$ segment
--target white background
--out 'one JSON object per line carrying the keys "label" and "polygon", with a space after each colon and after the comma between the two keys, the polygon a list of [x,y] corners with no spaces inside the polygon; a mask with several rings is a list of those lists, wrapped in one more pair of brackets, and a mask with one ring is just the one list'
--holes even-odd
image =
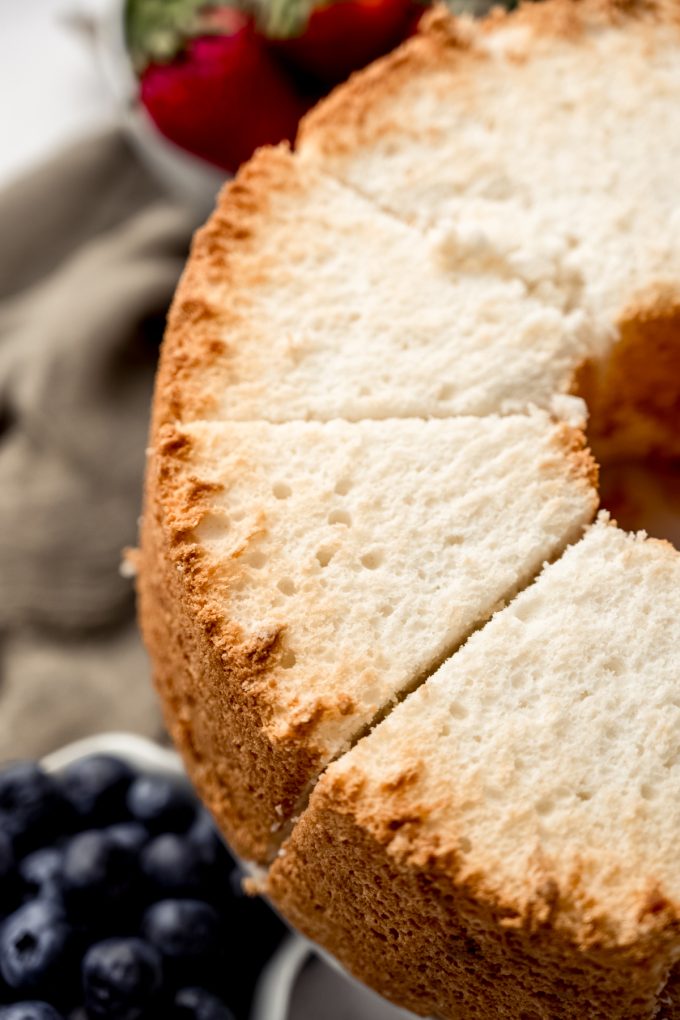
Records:
{"label": "white background", "polygon": [[73,25],[78,15],[99,15],[112,0],[0,0],[0,187],[26,169],[69,141],[113,120],[115,105],[97,61],[93,41],[82,28]]}

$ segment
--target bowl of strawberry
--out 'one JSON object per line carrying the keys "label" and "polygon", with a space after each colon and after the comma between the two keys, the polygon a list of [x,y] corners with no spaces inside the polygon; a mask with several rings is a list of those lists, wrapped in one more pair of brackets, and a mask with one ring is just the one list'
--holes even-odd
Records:
{"label": "bowl of strawberry", "polygon": [[229,0],[115,0],[104,28],[102,54],[107,75],[119,97],[131,134],[142,154],[173,191],[201,200],[213,197],[219,181],[236,170],[259,146],[294,139],[300,118],[321,97],[356,70],[395,47],[415,30],[424,9],[423,0],[251,0]]}
{"label": "bowl of strawberry", "polygon": [[20,761],[0,766],[0,1020],[135,1020],[157,1017],[167,1020],[246,1020],[262,971],[285,936],[285,927],[263,901],[247,897],[241,889],[241,873],[191,789],[174,755],[137,737],[115,735],[60,751],[45,762]]}

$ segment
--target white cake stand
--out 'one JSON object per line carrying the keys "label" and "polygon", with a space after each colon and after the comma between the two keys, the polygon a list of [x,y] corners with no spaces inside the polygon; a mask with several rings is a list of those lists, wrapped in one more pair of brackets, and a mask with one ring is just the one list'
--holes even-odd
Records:
{"label": "white cake stand", "polygon": [[[282,944],[263,971],[254,996],[251,1020],[333,1020],[404,1020],[414,1015],[395,1007],[345,973],[336,962],[316,951],[313,944],[296,934],[291,934]],[[122,758],[137,770],[170,775],[183,782],[188,782],[178,754],[139,736],[125,733],[110,733],[84,739],[68,745],[42,759],[47,771],[59,771],[78,759],[94,753],[107,753]]]}
{"label": "white cake stand", "polygon": [[413,1014],[395,1007],[345,973],[339,965],[314,948],[312,944],[296,935],[292,935],[282,945],[263,972],[254,1000],[251,1020],[316,1020],[320,1017],[327,1020],[419,1020]]}

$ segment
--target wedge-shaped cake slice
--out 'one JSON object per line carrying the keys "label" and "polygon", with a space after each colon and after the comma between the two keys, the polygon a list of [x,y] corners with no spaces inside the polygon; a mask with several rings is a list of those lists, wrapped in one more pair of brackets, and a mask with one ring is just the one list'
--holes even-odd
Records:
{"label": "wedge-shaped cake slice", "polygon": [[318,423],[200,423],[163,430],[149,466],[140,578],[141,618],[170,725],[200,790],[234,846],[244,857],[266,861],[320,770],[403,693],[411,689],[504,601],[577,536],[595,511],[594,466],[578,432],[537,412],[534,416]]}
{"label": "wedge-shaped cake slice", "polygon": [[383,994],[418,1013],[454,1020],[540,1018],[555,1020],[652,1020],[673,961],[680,956],[680,677],[676,660],[680,639],[680,555],[670,545],[624,533],[602,520],[499,614],[354,749],[328,769],[270,875],[269,889],[287,917]]}
{"label": "wedge-shaped cake slice", "polygon": [[311,166],[304,166],[284,147],[260,151],[224,191],[209,224],[199,232],[171,314],[160,367],[155,408],[157,421],[209,419],[347,419],[499,413],[522,410],[533,404],[549,408],[553,394],[568,391],[578,366],[596,342],[584,315],[566,308],[563,296],[531,294],[521,282],[500,275],[482,262],[452,274],[438,236],[424,237]]}
{"label": "wedge-shaped cake slice", "polygon": [[442,254],[453,275],[480,264],[548,301],[559,293],[567,308],[580,309],[610,341],[590,352],[596,368],[580,381],[594,415],[591,432],[605,454],[660,448],[680,453],[677,418],[680,395],[680,155],[680,5],[674,0],[550,0],[478,22],[432,14],[422,35],[353,78],[307,117],[298,147],[304,160],[324,168],[404,219],[438,231]]}

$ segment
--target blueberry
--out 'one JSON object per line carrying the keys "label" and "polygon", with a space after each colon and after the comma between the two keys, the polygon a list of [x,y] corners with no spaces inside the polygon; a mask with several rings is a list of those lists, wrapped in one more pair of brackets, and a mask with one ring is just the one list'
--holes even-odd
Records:
{"label": "blueberry", "polygon": [[194,820],[195,808],[190,796],[179,784],[161,776],[139,776],[132,784],[127,795],[127,807],[133,818],[147,826],[151,832],[185,832]]}
{"label": "blueberry", "polygon": [[128,789],[133,779],[133,772],[127,764],[115,757],[103,754],[95,754],[74,762],[63,771],[58,780],[58,784],[65,801],[69,804],[80,825],[90,828],[103,825],[124,818],[126,814],[125,800]]}
{"label": "blueberry", "polygon": [[62,1015],[56,1011],[54,1007],[45,1002],[33,1000],[17,1003],[4,1007],[0,1007],[0,1020],[62,1020]]}
{"label": "blueberry", "polygon": [[153,904],[145,913],[142,924],[142,931],[145,938],[151,943],[168,959],[201,958],[215,953],[219,946],[220,938],[220,919],[216,910],[205,902],[188,899],[166,899]]}
{"label": "blueberry", "polygon": [[156,949],[137,938],[114,938],[95,944],[85,954],[82,965],[82,975],[85,1005],[88,1016],[94,1020],[136,1020],[141,1017],[159,1015],[152,1011],[154,1000],[161,987],[162,961]]}
{"label": "blueberry", "polygon": [[213,868],[220,868],[226,871],[234,867],[233,861],[224,842],[219,834],[211,817],[205,809],[200,809],[195,820],[187,834],[189,841],[197,848],[202,859],[207,866]]}
{"label": "blueberry", "polygon": [[7,985],[18,991],[46,990],[54,987],[67,980],[72,947],[73,935],[62,910],[52,902],[44,900],[36,900],[21,907],[6,920],[0,932],[0,971]]}
{"label": "blueberry", "polygon": [[142,850],[140,860],[141,869],[144,875],[158,892],[173,895],[191,894],[200,890],[203,883],[205,868],[198,851],[187,838],[173,833],[166,833],[155,838]]}
{"label": "blueberry", "polygon": [[113,910],[120,910],[126,906],[125,900],[134,890],[138,875],[135,851],[115,840],[104,830],[92,830],[77,834],[68,843],[64,852],[62,875],[64,898],[67,905],[78,917],[93,916],[104,907]]}
{"label": "blueberry", "polygon": [[140,822],[121,822],[107,827],[104,831],[108,836],[112,840],[137,854],[148,841],[150,837],[147,829]]}
{"label": "blueberry", "polygon": [[232,1005],[239,1013],[248,1009],[249,992],[253,987],[264,964],[270,957],[286,933],[285,926],[263,900],[242,895],[240,900],[232,900],[227,909],[228,924],[225,928],[224,942],[233,972],[239,975],[239,981],[231,986]]}
{"label": "blueberry", "polygon": [[58,824],[60,810],[64,809],[54,781],[39,765],[33,762],[16,762],[0,772],[0,830],[11,838],[17,850],[22,853],[48,840],[54,833]]}
{"label": "blueberry", "polygon": [[174,1002],[173,1020],[234,1020],[234,1015],[222,1001],[202,988],[191,987],[183,989],[177,993]]}
{"label": "blueberry", "polygon": [[34,899],[38,898],[61,901],[62,895],[62,878],[63,850],[53,846],[39,849],[26,856],[21,862],[19,868],[19,873],[23,883],[25,899]]}
{"label": "blueberry", "polygon": [[18,901],[15,869],[16,865],[12,840],[7,833],[0,831],[0,918],[4,917],[13,910]]}
{"label": "blueberry", "polygon": [[16,862],[11,837],[5,832],[0,830],[0,886],[10,879],[14,872]]}

